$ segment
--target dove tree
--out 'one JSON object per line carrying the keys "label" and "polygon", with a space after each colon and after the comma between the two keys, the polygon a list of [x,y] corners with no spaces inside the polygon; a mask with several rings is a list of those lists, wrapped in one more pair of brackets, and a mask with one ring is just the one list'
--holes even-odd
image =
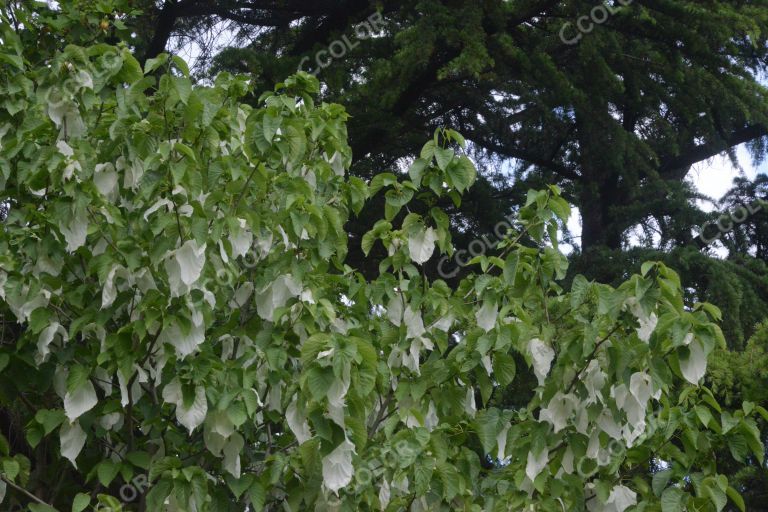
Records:
{"label": "dove tree", "polygon": [[[11,207],[0,231],[0,394],[3,430],[0,436],[0,493],[4,507],[22,506],[34,510],[216,511],[275,510],[722,510],[729,501],[743,509],[740,496],[719,471],[713,453],[726,445],[737,462],[764,456],[755,418],[768,412],[747,402],[738,410],[725,411],[702,384],[709,354],[722,342],[716,307],[685,303],[677,275],[661,263],[649,263],[617,289],[577,277],[567,292],[561,284],[568,263],[557,247],[558,227],[570,211],[557,186],[533,192],[495,253],[471,261],[472,270],[455,289],[424,274],[423,263],[452,251],[448,217],[431,204],[444,195],[458,202],[476,175],[458,132],[439,129],[406,173],[381,173],[368,182],[345,174],[351,160],[343,106],[315,102],[317,79],[301,72],[260,96],[255,108],[242,101],[253,92],[247,78],[222,73],[208,86],[192,85],[183,60],[163,54],[141,67],[126,46],[68,46],[43,64],[33,64],[7,18],[0,20],[0,185]],[[386,198],[382,217],[362,240],[364,252],[381,243],[388,253],[372,280],[347,265],[346,221],[377,193]],[[508,406],[499,398],[518,394],[520,404]]]}

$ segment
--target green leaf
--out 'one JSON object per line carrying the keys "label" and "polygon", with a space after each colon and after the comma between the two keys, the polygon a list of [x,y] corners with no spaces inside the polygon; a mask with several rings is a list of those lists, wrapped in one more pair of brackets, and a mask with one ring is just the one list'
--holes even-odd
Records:
{"label": "green leaf", "polygon": [[745,512],[746,510],[745,503],[743,498],[737,490],[729,486],[726,491],[728,498],[738,507],[741,512]]}
{"label": "green leaf", "polygon": [[310,392],[315,399],[319,401],[325,398],[329,390],[335,379],[332,368],[321,368],[314,366],[307,372],[307,378]]}
{"label": "green leaf", "polygon": [[[30,423],[25,428],[25,437],[30,446],[34,448],[38,445],[45,435],[44,430],[42,426],[38,424]],[[5,454],[7,455],[7,451]]]}
{"label": "green leaf", "polygon": [[39,409],[35,415],[35,419],[39,424],[43,426],[45,435],[49,434],[59,426],[64,421],[65,417],[64,411],[60,410],[55,410]]}
{"label": "green leaf", "polygon": [[151,462],[151,458],[150,454],[144,451],[134,451],[126,454],[125,458],[132,464],[142,469],[149,470]]}
{"label": "green leaf", "polygon": [[666,469],[653,474],[652,481],[652,487],[653,493],[657,496],[661,496],[668,484],[674,472],[670,469]]}
{"label": "green leaf", "polygon": [[443,486],[443,494],[446,500],[450,501],[461,491],[461,477],[455,466],[447,463],[441,463],[437,465],[437,470],[440,477],[440,480]]}
{"label": "green leaf", "polygon": [[669,487],[663,493],[661,499],[661,504],[662,512],[681,512],[683,509],[682,505],[685,495],[680,489],[673,487]]}
{"label": "green leaf", "polygon": [[234,425],[237,429],[241,426],[247,421],[248,417],[246,409],[244,403],[237,401],[239,402],[233,402],[227,409],[227,415],[230,420]]}
{"label": "green leaf", "polygon": [[282,117],[272,115],[266,112],[263,118],[263,133],[264,137],[267,141],[271,143],[277,131],[280,127],[282,123]]}
{"label": "green leaf", "polygon": [[368,256],[376,240],[376,235],[373,231],[369,231],[362,237],[361,244],[361,248],[365,256]]}
{"label": "green leaf", "polygon": [[104,487],[108,487],[117,475],[120,468],[119,464],[116,463],[110,460],[104,460],[98,464],[97,469],[97,476],[99,481]]}
{"label": "green leaf", "polygon": [[173,469],[177,469],[181,467],[181,462],[179,458],[171,456],[166,456],[152,462],[149,472],[149,480],[153,481],[166,471]]}
{"label": "green leaf", "polygon": [[252,487],[254,480],[254,475],[250,474],[247,474],[238,479],[236,479],[228,474],[226,478],[227,486],[229,487],[236,499],[239,499],[242,494],[247,490]]}
{"label": "green leaf", "polygon": [[171,59],[175,66],[185,77],[189,77],[190,71],[186,61],[177,55],[172,55]]}
{"label": "green leaf", "polygon": [[194,151],[188,146],[180,142],[176,142],[173,147],[174,150],[182,154],[188,158],[193,162],[197,161]]}
{"label": "green leaf", "polygon": [[20,470],[19,462],[13,459],[7,458],[2,460],[2,468],[3,472],[8,479],[12,481],[15,480],[18,475]]}
{"label": "green leaf", "polygon": [[434,140],[429,140],[423,147],[420,153],[420,158],[429,162],[435,154],[436,144]]}
{"label": "green leaf", "polygon": [[73,365],[70,369],[67,379],[67,391],[71,393],[83,387],[83,386],[88,380],[90,373],[88,369],[80,365]]}
{"label": "green leaf", "polygon": [[90,495],[83,493],[78,493],[75,497],[73,501],[72,508],[72,512],[80,512],[86,509],[86,508],[90,503]]}
{"label": "green leaf", "polygon": [[474,165],[467,157],[462,155],[458,160],[453,161],[451,165],[446,170],[447,180],[450,185],[460,192],[463,192],[469,188],[474,183],[476,176],[476,170]]}
{"label": "green leaf", "polygon": [[749,454],[749,448],[746,440],[743,435],[739,434],[728,436],[727,441],[728,447],[734,459],[740,462],[745,462]]}
{"label": "green leaf", "polygon": [[58,512],[57,510],[46,504],[32,503],[31,502],[28,506],[30,511],[33,512]]}
{"label": "green leaf", "polygon": [[259,511],[264,509],[266,498],[266,491],[264,486],[260,481],[255,481],[248,491],[248,497],[252,507],[254,511]]}
{"label": "green leaf", "polygon": [[411,179],[416,186],[420,186],[422,177],[425,170],[428,166],[429,162],[420,158],[417,158],[409,168],[408,172]]}
{"label": "green leaf", "polygon": [[726,493],[721,489],[710,481],[705,483],[703,487],[705,493],[710,499],[715,506],[717,512],[721,512],[727,503]]}
{"label": "green leaf", "polygon": [[502,428],[500,425],[500,415],[498,409],[493,408],[479,411],[473,423],[478,437],[483,447],[485,453],[491,453],[497,444],[497,437]]}
{"label": "green leaf", "polygon": [[704,427],[708,426],[713,417],[711,413],[708,408],[700,405],[696,405],[695,410],[696,414]]}
{"label": "green leaf", "polygon": [[563,198],[557,197],[552,197],[549,202],[549,206],[558,218],[563,222],[567,222],[570,217],[571,212],[569,204]]}
{"label": "green leaf", "polygon": [[434,153],[434,154],[438,167],[442,170],[446,170],[447,166],[451,163],[454,157],[454,150],[449,148],[442,148],[436,147]]}
{"label": "green leaf", "polygon": [[24,71],[23,59],[18,55],[11,54],[0,52],[0,63],[5,63],[10,65],[16,68],[21,71]]}
{"label": "green leaf", "polygon": [[655,267],[657,263],[652,261],[646,261],[648,262],[644,262],[641,266],[641,275],[645,277],[646,276],[647,276],[650,270]]}
{"label": "green leaf", "polygon": [[516,365],[513,357],[507,354],[501,353],[496,353],[493,357],[493,374],[498,383],[502,386],[508,386],[514,380],[516,372]]}
{"label": "green leaf", "polygon": [[161,53],[156,57],[148,59],[145,63],[144,68],[144,74],[148,74],[156,70],[163,65],[168,62],[169,55],[166,53]]}

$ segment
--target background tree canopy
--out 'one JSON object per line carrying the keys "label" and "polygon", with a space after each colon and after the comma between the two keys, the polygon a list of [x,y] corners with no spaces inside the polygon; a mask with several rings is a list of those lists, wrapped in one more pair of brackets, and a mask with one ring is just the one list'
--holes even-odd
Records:
{"label": "background tree canopy", "polygon": [[[2,486],[9,502],[41,510],[103,506],[153,510],[240,510],[267,506],[472,510],[526,506],[572,510],[765,510],[764,436],[757,428],[765,409],[763,360],[768,290],[764,177],[737,181],[712,214],[702,210],[686,177],[693,165],[746,144],[756,164],[765,154],[768,1],[615,1],[600,6],[582,1],[255,1],[244,2],[106,0],[98,2],[2,2],[0,133],[2,341],[0,391],[3,405]],[[502,218],[508,226],[482,255],[449,276],[441,274],[439,256],[497,231]],[[566,258],[557,251],[558,239],[567,241],[568,203],[579,208],[583,225],[576,250]],[[174,53],[193,45],[200,55],[192,74]],[[126,484],[136,492],[136,503],[120,495]],[[715,362],[698,388],[710,352]]]}

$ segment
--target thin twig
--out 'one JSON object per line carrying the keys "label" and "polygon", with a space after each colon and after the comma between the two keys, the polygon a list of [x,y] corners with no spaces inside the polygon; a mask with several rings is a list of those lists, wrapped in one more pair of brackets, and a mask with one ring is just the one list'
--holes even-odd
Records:
{"label": "thin twig", "polygon": [[570,384],[565,394],[569,393],[578,381],[581,375],[585,370],[592,360],[601,346],[619,329],[619,325],[616,325],[606,336],[596,343],[594,348],[588,357],[586,363],[582,369],[575,375]]}
{"label": "thin twig", "polygon": [[7,478],[3,475],[0,475],[0,479],[8,485],[15,489],[34,501],[40,504],[45,505],[55,510],[56,509],[44,501],[28,491],[22,487],[16,484]]}

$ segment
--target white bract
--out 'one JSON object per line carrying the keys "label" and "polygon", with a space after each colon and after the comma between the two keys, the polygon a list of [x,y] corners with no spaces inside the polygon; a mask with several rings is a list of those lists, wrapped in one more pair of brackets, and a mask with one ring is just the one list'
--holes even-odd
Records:
{"label": "white bract", "polygon": [[408,246],[411,258],[416,264],[422,264],[430,259],[434,251],[435,243],[438,239],[438,233],[432,228],[427,228],[410,235],[408,239]]}
{"label": "white bract", "polygon": [[346,486],[351,482],[354,471],[352,460],[352,456],[355,452],[355,445],[346,439],[332,451],[322,459],[322,469],[323,481],[326,488],[335,493]]}

